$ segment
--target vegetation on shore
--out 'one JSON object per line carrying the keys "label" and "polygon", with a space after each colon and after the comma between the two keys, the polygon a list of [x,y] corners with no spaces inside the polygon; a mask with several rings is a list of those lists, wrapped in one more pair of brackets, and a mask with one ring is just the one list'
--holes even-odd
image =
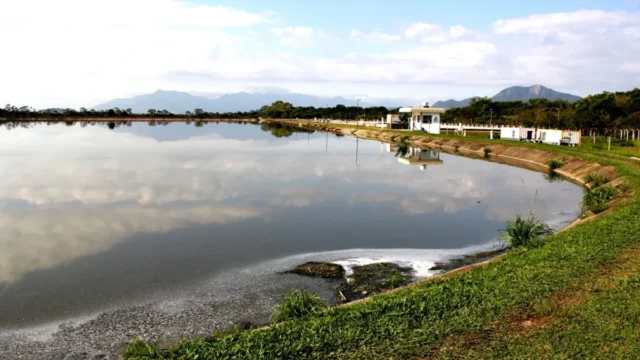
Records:
{"label": "vegetation on shore", "polygon": [[[603,354],[614,354],[618,357],[632,357],[637,353],[640,337],[634,329],[640,307],[638,280],[640,261],[625,260],[637,253],[640,244],[640,162],[630,160],[625,150],[602,151],[588,147],[573,149],[513,142],[508,145],[535,148],[540,147],[552,152],[580,157],[614,167],[626,180],[626,200],[620,202],[613,211],[564,231],[536,241],[537,245],[508,252],[498,260],[460,274],[442,277],[391,293],[378,295],[364,302],[345,307],[332,308],[313,316],[284,322],[268,330],[234,331],[212,341],[200,340],[185,341],[167,349],[161,349],[139,342],[132,343],[123,353],[125,359],[170,359],[191,358],[196,355],[204,359],[261,359],[266,358],[327,359],[452,358],[466,356],[473,358],[502,358],[506,357],[537,358],[557,355],[567,358],[583,357],[602,358]],[[592,285],[603,279],[610,279],[606,286],[593,291]],[[523,234],[541,234],[530,230],[526,219],[522,219]],[[609,336],[611,328],[621,329],[618,336]],[[579,301],[586,292],[592,295],[583,304]],[[597,301],[607,306],[602,309]]]}

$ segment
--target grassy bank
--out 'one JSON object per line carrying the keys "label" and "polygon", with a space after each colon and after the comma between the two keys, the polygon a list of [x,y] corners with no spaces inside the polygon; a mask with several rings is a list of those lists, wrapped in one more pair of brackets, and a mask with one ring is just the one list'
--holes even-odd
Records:
{"label": "grassy bank", "polygon": [[[328,310],[314,316],[282,323],[268,330],[234,330],[206,339],[187,341],[168,349],[157,349],[153,345],[137,342],[130,345],[123,354],[126,359],[402,359],[441,357],[500,358],[510,357],[531,358],[559,356],[570,358],[611,354],[621,357],[632,357],[638,349],[638,331],[634,326],[640,307],[638,277],[640,258],[640,200],[636,194],[640,187],[640,162],[629,159],[627,153],[585,148],[576,149],[503,141],[489,142],[479,138],[479,148],[496,144],[544,149],[560,156],[564,154],[612,166],[627,179],[628,200],[594,220],[546,238],[541,246],[532,249],[510,251],[498,260],[458,275],[440,278],[392,293],[376,296],[365,302]],[[622,329],[618,335],[610,335],[613,329]]]}

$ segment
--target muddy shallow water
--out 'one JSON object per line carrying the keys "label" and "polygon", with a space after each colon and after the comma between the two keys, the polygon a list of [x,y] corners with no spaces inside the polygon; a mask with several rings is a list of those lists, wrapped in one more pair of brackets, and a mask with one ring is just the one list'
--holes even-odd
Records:
{"label": "muddy shallow water", "polygon": [[577,217],[582,188],[568,182],[548,182],[542,174],[519,168],[424,150],[392,147],[386,144],[323,133],[306,133],[258,126],[220,123],[198,127],[179,124],[152,127],[142,123],[110,130],[105,126],[40,125],[27,129],[0,129],[0,171],[3,175],[0,197],[0,352],[9,359],[116,357],[120,347],[135,336],[160,341],[206,335],[216,329],[242,321],[265,322],[273,306],[292,288],[307,288],[335,303],[330,282],[280,272],[306,261],[332,261],[347,267],[381,261],[389,261],[413,268],[415,277],[428,277],[436,272],[428,270],[436,263],[468,253],[491,249],[504,222],[534,206],[539,214],[559,229]]}

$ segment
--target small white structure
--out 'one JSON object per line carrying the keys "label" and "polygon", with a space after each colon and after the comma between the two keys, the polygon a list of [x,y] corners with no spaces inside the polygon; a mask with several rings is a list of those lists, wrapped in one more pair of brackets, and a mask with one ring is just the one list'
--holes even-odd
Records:
{"label": "small white structure", "polygon": [[562,138],[562,130],[554,129],[539,129],[538,134],[538,141],[542,143],[556,145],[560,145]]}
{"label": "small white structure", "polygon": [[505,140],[528,141],[535,141],[536,137],[536,128],[512,127],[502,127],[500,130],[500,139]]}
{"label": "small white structure", "polygon": [[542,143],[556,145],[581,146],[581,132],[574,130],[543,129],[538,129],[538,136],[537,140]]}
{"label": "small white structure", "polygon": [[561,141],[562,146],[563,145],[574,146],[580,146],[581,144],[581,140],[582,132],[578,130],[564,130],[563,133]]}
{"label": "small white structure", "polygon": [[392,128],[392,124],[399,123],[399,115],[397,114],[387,114],[386,121],[385,126],[386,124],[386,127],[391,129]]}
{"label": "small white structure", "polygon": [[409,129],[423,131],[433,134],[440,134],[440,122],[441,116],[446,110],[442,108],[432,108],[420,107],[418,108],[410,107],[399,108],[399,113],[410,113],[411,117],[409,125]]}

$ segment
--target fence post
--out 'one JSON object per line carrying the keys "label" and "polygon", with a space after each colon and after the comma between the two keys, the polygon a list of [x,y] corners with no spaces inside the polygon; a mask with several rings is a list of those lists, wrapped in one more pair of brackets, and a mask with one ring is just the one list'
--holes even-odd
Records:
{"label": "fence post", "polygon": [[608,139],[608,150],[611,150],[611,136],[609,136]]}

